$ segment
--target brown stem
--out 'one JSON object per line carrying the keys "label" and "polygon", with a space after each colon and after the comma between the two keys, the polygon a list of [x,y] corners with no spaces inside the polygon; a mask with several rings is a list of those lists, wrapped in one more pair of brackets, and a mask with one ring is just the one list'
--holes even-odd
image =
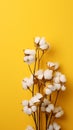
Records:
{"label": "brown stem", "polygon": [[33,75],[33,73],[29,64],[28,65],[29,69],[32,75]]}
{"label": "brown stem", "polygon": [[[49,119],[49,123],[48,123],[47,127],[50,125],[53,114],[53,112],[51,112],[50,115]],[[54,107],[56,105],[59,93],[59,91],[57,91],[56,100],[55,98]]]}

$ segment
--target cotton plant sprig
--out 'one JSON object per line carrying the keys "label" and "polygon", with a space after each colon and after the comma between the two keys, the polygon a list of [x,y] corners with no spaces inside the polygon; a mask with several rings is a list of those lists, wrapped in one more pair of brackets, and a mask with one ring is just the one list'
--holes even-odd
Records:
{"label": "cotton plant sprig", "polygon": [[[57,62],[53,62],[47,61],[46,69],[45,70],[40,68],[40,63],[42,58],[46,51],[48,51],[50,48],[49,42],[48,44],[43,36],[41,39],[40,37],[36,37],[34,40],[35,50],[29,49],[24,50],[24,62],[28,64],[29,70],[31,73],[30,77],[26,78],[23,79],[22,84],[24,90],[29,90],[30,93],[31,91],[32,96],[30,100],[25,99],[27,100],[22,101],[23,108],[23,112],[27,114],[32,117],[34,121],[35,127],[31,126],[27,126],[26,130],[41,130],[42,128],[42,126],[40,126],[40,121],[44,119],[41,119],[41,114],[45,114],[46,126],[44,130],[60,130],[62,129],[60,125],[56,122],[55,123],[55,119],[57,119],[64,115],[64,109],[63,111],[62,107],[57,105],[58,96],[61,91],[65,91],[66,89],[65,82],[66,84],[66,79],[65,75],[60,72],[59,71],[59,64]],[[54,93],[56,93],[56,96],[53,98],[55,99],[53,102],[52,95]],[[34,64],[34,68],[32,70],[31,65],[32,64]],[[36,89],[36,93],[35,91]]]}

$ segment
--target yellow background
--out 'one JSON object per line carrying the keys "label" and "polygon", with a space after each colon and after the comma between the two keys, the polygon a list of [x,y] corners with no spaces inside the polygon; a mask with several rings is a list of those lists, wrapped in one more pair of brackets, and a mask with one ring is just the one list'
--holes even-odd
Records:
{"label": "yellow background", "polygon": [[65,117],[59,121],[63,128],[63,130],[73,130],[73,0],[0,0],[0,130],[25,130],[25,128],[27,124],[33,124],[33,123],[32,119],[27,116],[26,117],[22,111],[21,101],[27,98],[27,92],[24,92],[22,88],[21,82],[23,78],[27,75],[29,75],[27,66],[23,63],[23,49],[26,48],[33,48],[33,38],[36,36],[45,36],[47,40],[51,43],[52,47],[52,51],[49,55],[48,60],[51,60],[60,62],[62,70],[62,72],[66,74],[68,82],[67,83],[67,90],[63,96],[61,96],[61,104],[63,107],[65,111]]}

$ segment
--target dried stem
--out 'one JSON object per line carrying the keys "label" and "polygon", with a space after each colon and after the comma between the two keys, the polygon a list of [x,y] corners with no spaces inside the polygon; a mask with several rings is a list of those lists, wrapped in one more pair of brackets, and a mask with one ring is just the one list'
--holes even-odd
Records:
{"label": "dried stem", "polygon": [[[49,122],[47,126],[48,128],[49,126],[50,125],[53,114],[53,112],[51,112],[49,116]],[[55,98],[54,107],[56,105],[59,93],[59,91],[57,91],[56,100]]]}

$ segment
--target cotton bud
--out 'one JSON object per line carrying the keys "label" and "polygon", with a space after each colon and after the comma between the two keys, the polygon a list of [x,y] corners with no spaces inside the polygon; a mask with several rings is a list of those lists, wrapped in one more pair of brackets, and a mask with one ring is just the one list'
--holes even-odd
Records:
{"label": "cotton bud", "polygon": [[64,91],[66,90],[66,87],[63,85],[62,84],[61,90]]}

